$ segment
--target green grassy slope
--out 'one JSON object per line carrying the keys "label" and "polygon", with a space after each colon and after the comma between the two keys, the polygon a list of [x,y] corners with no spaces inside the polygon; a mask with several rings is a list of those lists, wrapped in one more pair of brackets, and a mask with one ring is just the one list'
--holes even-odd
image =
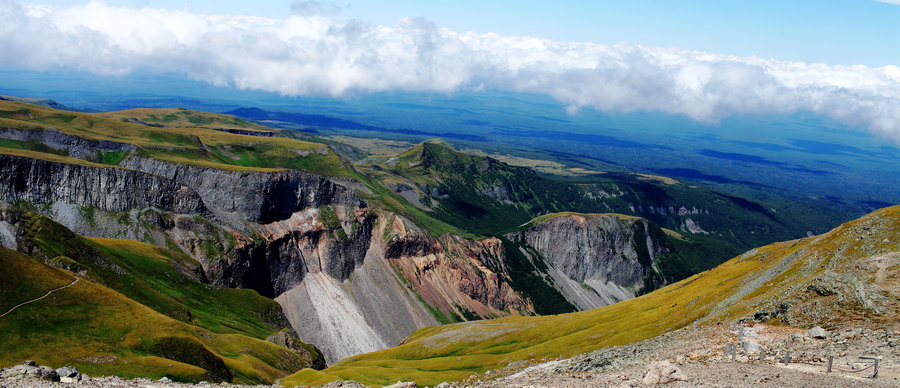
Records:
{"label": "green grassy slope", "polygon": [[[803,285],[828,271],[840,271],[844,268],[855,268],[869,256],[900,251],[900,206],[879,210],[859,220],[849,222],[821,236],[773,244],[752,250],[715,268],[637,298],[594,310],[553,316],[513,317],[433,327],[419,330],[397,347],[344,359],[324,371],[303,370],[282,381],[287,385],[317,384],[340,379],[350,379],[373,385],[385,385],[400,380],[413,380],[424,386],[463,379],[474,373],[504,367],[509,363],[521,360],[571,356],[603,347],[628,343],[648,338],[695,323],[731,322],[735,319],[747,317],[787,300],[814,300]],[[865,309],[854,303],[844,303],[833,314],[883,324],[897,323],[898,315],[895,302],[882,310]],[[895,267],[886,281],[891,282],[897,276]]]}
{"label": "green grassy slope", "polygon": [[213,287],[199,282],[193,272],[201,265],[185,254],[131,240],[111,239],[87,239],[76,234],[50,219],[35,213],[24,213],[19,220],[19,227],[23,230],[19,250],[45,259],[57,266],[77,272],[167,316],[218,333],[235,333],[263,339],[287,325],[281,318],[280,305],[262,296],[251,290]]}
{"label": "green grassy slope", "polygon": [[221,130],[237,130],[261,133],[276,133],[276,130],[256,124],[228,115],[197,111],[180,108],[159,108],[155,109],[142,108],[103,113],[103,115],[114,118],[135,120],[152,126],[169,127],[202,128]]}
{"label": "green grassy slope", "polygon": [[[128,378],[135,377],[160,378],[164,376],[180,381],[198,381],[271,382],[306,364],[300,355],[271,343],[239,334],[220,334],[173,319],[91,280],[81,279],[76,284],[53,293],[45,299],[22,306],[0,319],[0,365],[14,365],[26,359],[33,359],[41,364],[54,366],[71,365],[90,375],[116,375]],[[71,282],[75,278],[71,272],[48,266],[26,255],[0,247],[0,303],[4,308],[39,297],[51,289]]]}
{"label": "green grassy slope", "polygon": [[[276,133],[271,130],[229,116],[183,110],[140,110],[113,112],[107,114],[64,111],[15,101],[0,100],[0,130],[9,129],[40,131],[50,128],[91,141],[104,140],[137,145],[139,155],[180,163],[233,170],[257,170],[292,169],[330,176],[349,176],[349,167],[325,145],[281,136],[264,137],[232,133],[221,130],[239,129],[243,131]],[[66,150],[53,150],[34,142],[20,142],[5,140],[0,143],[1,147],[31,151],[29,156],[39,158],[67,156]],[[109,155],[106,161],[117,162],[127,155]],[[141,119],[145,124],[132,122],[128,119]],[[163,127],[161,123],[172,126]],[[0,148],[0,152],[8,152]]]}

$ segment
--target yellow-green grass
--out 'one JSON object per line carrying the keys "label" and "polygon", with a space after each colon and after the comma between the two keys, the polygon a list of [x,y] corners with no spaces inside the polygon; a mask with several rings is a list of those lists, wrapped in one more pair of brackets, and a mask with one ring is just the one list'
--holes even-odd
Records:
{"label": "yellow-green grass", "polygon": [[17,148],[0,147],[0,154],[4,154],[9,155],[29,158],[43,160],[57,163],[61,163],[83,165],[93,167],[115,167],[113,166],[107,165],[70,157],[49,153]]}
{"label": "yellow-green grass", "polygon": [[521,226],[524,228],[528,228],[533,227],[554,219],[562,217],[567,217],[576,216],[589,218],[592,217],[615,217],[620,220],[637,220],[642,219],[641,217],[633,216],[617,213],[586,213],[570,212],[560,212],[550,213],[538,216]]}
{"label": "yellow-green grass", "polygon": [[[876,212],[860,220],[848,223],[822,236],[773,244],[752,250],[717,267],[643,296],[594,310],[553,316],[511,317],[426,328],[416,332],[397,347],[344,359],[324,371],[303,370],[283,380],[284,385],[319,384],[330,381],[348,379],[374,385],[385,385],[400,380],[413,380],[424,386],[463,379],[474,373],[504,367],[514,361],[558,357],[568,357],[600,348],[628,343],[648,338],[695,323],[733,322],[737,318],[742,318],[775,301],[787,297],[796,284],[819,275],[836,260],[846,264],[880,252],[897,251],[900,240],[900,205]],[[859,226],[879,225],[875,233],[864,239],[859,238]],[[835,255],[840,247],[842,254]]]}
{"label": "yellow-green grass", "polygon": [[33,213],[26,212],[20,216],[19,225],[21,232],[20,242],[32,252],[39,252],[44,257],[50,258],[60,266],[75,271],[165,315],[221,334],[240,334],[263,339],[282,328],[280,307],[273,301],[258,294],[252,290],[214,287],[204,284],[185,274],[201,265],[183,253],[131,240],[94,238],[86,239],[76,234],[49,218]]}
{"label": "yellow-green grass", "polygon": [[170,127],[184,127],[218,129],[230,129],[245,130],[255,132],[273,132],[272,129],[237,118],[233,116],[178,108],[139,108],[127,110],[108,112],[103,115],[120,119],[136,119],[148,124]]}
{"label": "yellow-green grass", "polygon": [[[160,378],[164,376],[181,381],[210,380],[209,371],[198,366],[160,357],[155,349],[161,341],[174,338],[186,347],[174,351],[183,353],[198,352],[223,361],[235,382],[272,382],[291,370],[284,365],[300,363],[299,355],[271,343],[237,334],[218,334],[169,318],[106,287],[86,279],[80,279],[77,283],[53,293],[45,299],[22,306],[0,320],[0,366],[15,365],[25,359],[33,359],[41,364],[54,366],[71,365],[90,375],[115,375],[127,378],[140,377]],[[0,247],[0,278],[0,293],[4,305],[13,305],[41,296],[51,289],[75,280],[73,273],[48,266],[28,256]]]}
{"label": "yellow-green grass", "polygon": [[[197,127],[175,127],[167,128],[130,123],[109,115],[64,111],[12,101],[0,101],[0,128],[40,131],[50,128],[89,140],[106,140],[131,144],[140,147],[142,155],[185,164],[227,169],[243,169],[267,171],[274,169],[292,169],[332,176],[348,176],[348,169],[341,159],[324,144],[277,136],[268,137],[244,135]],[[202,113],[190,111],[193,115]],[[227,116],[208,114],[218,117]]]}

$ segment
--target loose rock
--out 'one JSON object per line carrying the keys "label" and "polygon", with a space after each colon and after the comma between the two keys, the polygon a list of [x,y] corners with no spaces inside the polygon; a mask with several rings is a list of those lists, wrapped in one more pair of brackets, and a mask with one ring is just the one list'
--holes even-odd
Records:
{"label": "loose rock", "polygon": [[816,326],[808,330],[808,333],[810,337],[818,339],[826,339],[828,335],[828,332],[824,329],[818,326]]}
{"label": "loose rock", "polygon": [[675,381],[687,381],[686,375],[678,368],[667,360],[662,361],[658,361],[651,364],[641,383],[646,385],[665,384]]}

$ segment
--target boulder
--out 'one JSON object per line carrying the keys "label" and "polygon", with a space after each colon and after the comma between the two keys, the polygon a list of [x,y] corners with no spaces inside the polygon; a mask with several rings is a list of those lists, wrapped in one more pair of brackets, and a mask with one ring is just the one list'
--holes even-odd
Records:
{"label": "boulder", "polygon": [[818,326],[816,326],[808,330],[808,335],[813,338],[822,339],[826,339],[828,335],[828,332],[824,329]]}
{"label": "boulder", "polygon": [[646,373],[642,381],[643,384],[648,385],[665,384],[676,381],[687,381],[686,375],[678,368],[667,360],[654,362],[652,363]]}
{"label": "boulder", "polygon": [[38,367],[39,371],[39,375],[40,379],[47,381],[58,382],[60,381],[60,377],[58,373],[52,368],[45,366]]}
{"label": "boulder", "polygon": [[3,377],[10,378],[18,376],[29,376],[40,377],[40,370],[34,361],[27,361],[8,369],[4,372]]}
{"label": "boulder", "polygon": [[80,374],[76,368],[71,366],[65,366],[60,368],[56,369],[56,371],[62,379],[62,377],[65,377],[73,378],[81,376],[80,375]]}

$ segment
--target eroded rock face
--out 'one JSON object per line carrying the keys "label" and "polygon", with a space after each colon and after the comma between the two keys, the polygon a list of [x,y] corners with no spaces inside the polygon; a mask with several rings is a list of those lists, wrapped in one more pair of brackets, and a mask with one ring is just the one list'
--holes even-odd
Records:
{"label": "eroded rock face", "polygon": [[199,194],[205,204],[216,212],[216,215],[224,221],[233,220],[229,215],[236,215],[239,219],[264,224],[288,219],[293,214],[304,209],[335,204],[354,206],[365,205],[354,192],[323,176],[290,170],[270,172],[246,171],[227,171],[210,168],[184,165],[140,157],[131,157],[121,161],[120,166],[162,176],[192,188]]}
{"label": "eroded rock face", "polygon": [[207,270],[207,275],[214,284],[230,287],[250,288],[272,298],[297,286],[309,272],[323,272],[339,281],[345,280],[363,261],[369,248],[375,216],[362,208],[336,206],[340,224],[329,226],[321,222],[318,209],[311,209],[293,214],[290,219],[257,226],[254,231],[258,237],[254,240],[238,235],[237,244],[231,254],[212,263]]}
{"label": "eroded rock face", "polygon": [[137,171],[112,167],[98,167],[50,162],[41,160],[0,154],[0,200],[8,202],[24,201],[38,203],[53,203],[58,201],[75,204],[86,205],[109,211],[126,211],[132,209],[155,208],[176,213],[191,214],[204,214],[207,210],[199,194],[189,187],[162,177]]}
{"label": "eroded rock face", "polygon": [[651,263],[667,251],[653,236],[652,226],[647,220],[638,218],[623,218],[613,215],[572,215],[554,218],[518,234],[528,244],[545,256],[546,260],[574,281],[583,283],[589,280],[596,280],[603,283],[610,282],[623,286],[631,286],[639,283],[650,270]]}
{"label": "eroded rock face", "polygon": [[534,309],[531,303],[512,289],[504,277],[505,269],[503,250],[500,239],[490,238],[479,241],[471,240],[456,236],[446,235],[436,238],[400,217],[391,215],[385,227],[385,255],[402,273],[424,300],[445,314],[464,317],[472,314],[484,318],[512,314],[534,314]]}

